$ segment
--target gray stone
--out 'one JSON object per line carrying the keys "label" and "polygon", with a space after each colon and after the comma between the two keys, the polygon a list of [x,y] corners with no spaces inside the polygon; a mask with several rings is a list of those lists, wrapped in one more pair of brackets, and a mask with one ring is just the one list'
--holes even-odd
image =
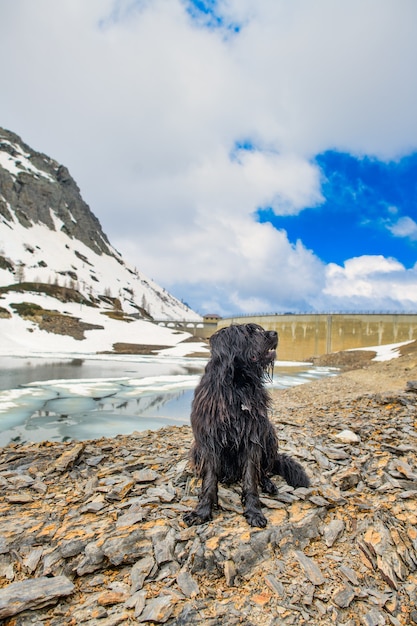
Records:
{"label": "gray stone", "polygon": [[224,566],[224,573],[226,581],[226,583],[229,587],[234,585],[237,573],[235,565],[233,561],[229,559],[229,560],[225,561]]}
{"label": "gray stone", "polygon": [[360,584],[357,576],[354,570],[347,566],[343,565],[339,566],[339,570],[346,579],[352,584],[356,586]]}
{"label": "gray stone", "polygon": [[155,581],[159,582],[166,579],[171,579],[174,577],[176,577],[180,569],[179,564],[175,561],[170,561],[161,565],[158,571],[155,575]]}
{"label": "gray stone", "polygon": [[223,510],[232,511],[238,513],[242,513],[242,508],[241,499],[239,495],[231,489],[228,489],[220,485],[218,494],[219,498],[219,503]]}
{"label": "gray stone", "polygon": [[86,462],[86,464],[90,466],[95,467],[100,464],[104,457],[104,455],[95,455],[97,456],[88,457],[85,462]]}
{"label": "gray stone", "polygon": [[60,544],[59,550],[62,557],[67,558],[78,555],[85,549],[86,544],[86,540],[80,539],[74,539],[72,540],[65,541]]}
{"label": "gray stone", "polygon": [[159,478],[159,474],[155,471],[151,469],[145,469],[147,468],[132,472],[133,479],[138,483],[143,483],[154,482]]}
{"label": "gray stone", "polygon": [[35,571],[43,553],[43,547],[37,547],[30,551],[30,552],[25,558],[23,562],[24,566],[31,572]]}
{"label": "gray stone", "polygon": [[174,529],[169,529],[169,530],[157,528],[157,532],[152,535],[153,546],[156,562],[160,565],[168,561],[173,560],[174,554],[176,535]]}
{"label": "gray stone", "polygon": [[151,545],[142,529],[139,528],[123,534],[119,533],[115,536],[110,537],[104,541],[102,548],[103,553],[113,565],[133,563],[140,558],[150,553],[151,549]]}
{"label": "gray stone", "polygon": [[43,557],[43,568],[42,572],[44,576],[52,574],[56,574],[60,572],[63,561],[60,550],[57,549]]}
{"label": "gray stone", "polygon": [[346,491],[355,487],[360,483],[361,477],[360,473],[354,466],[342,471],[335,475],[333,480],[339,487],[342,491]]}
{"label": "gray stone", "polygon": [[177,583],[182,592],[185,596],[190,598],[194,597],[199,594],[199,587],[197,583],[193,577],[187,572],[183,571],[177,575]]}
{"label": "gray stone", "polygon": [[302,552],[298,550],[295,550],[294,553],[301,565],[305,573],[310,581],[315,585],[319,585],[323,584],[326,580],[321,571],[319,567],[314,560],[307,556]]}
{"label": "gray stone", "polygon": [[130,526],[135,524],[141,521],[146,517],[146,513],[143,508],[139,505],[133,505],[127,512],[119,517],[116,524],[117,527]]}
{"label": "gray stone", "polygon": [[341,608],[347,608],[355,597],[355,592],[350,586],[346,585],[346,586],[336,592],[333,596],[333,600],[335,604]]}
{"label": "gray stone", "polygon": [[81,513],[86,513],[90,512],[92,513],[96,513],[100,511],[104,508],[105,508],[105,503],[101,500],[93,500],[81,508]]}
{"label": "gray stone", "polygon": [[143,611],[138,615],[134,614],[139,623],[148,622],[165,623],[171,615],[173,609],[171,597],[164,595],[153,599],[147,602]]}
{"label": "gray stone", "polygon": [[129,477],[123,476],[119,476],[117,482],[109,492],[105,496],[107,500],[111,500],[118,501],[123,499],[135,485],[135,482]]}
{"label": "gray stone", "polygon": [[138,591],[138,592],[134,594],[135,601],[134,608],[134,614],[136,618],[141,615],[145,606],[146,602],[146,592],[144,591]]}
{"label": "gray stone", "polygon": [[335,447],[333,448],[324,448],[324,452],[327,457],[333,460],[344,460],[349,459],[349,455],[344,449]]}
{"label": "gray stone", "polygon": [[0,589],[0,618],[4,618],[9,617],[28,609],[33,609],[46,606],[57,602],[60,597],[67,596],[74,592],[75,586],[66,576],[59,576],[55,577],[44,577],[26,580],[12,583],[4,588]]}
{"label": "gray stone", "polygon": [[251,573],[256,564],[263,560],[263,555],[258,552],[254,550],[251,544],[241,544],[233,554],[233,561],[235,565],[237,573],[241,576],[245,577]]}
{"label": "gray stone", "polygon": [[365,626],[384,626],[387,622],[383,614],[375,608],[374,608],[363,616],[363,622]]}
{"label": "gray stone", "polygon": [[19,494],[11,494],[6,496],[6,501],[12,504],[21,504],[30,503],[34,501],[33,497],[29,494],[21,493],[17,493]]}
{"label": "gray stone", "polygon": [[273,575],[271,574],[267,574],[269,575],[265,576],[265,581],[268,586],[276,595],[280,597],[284,597],[285,596],[285,592],[283,584]]}
{"label": "gray stone", "polygon": [[325,527],[324,532],[324,539],[327,546],[331,547],[343,532],[345,528],[345,523],[340,519],[334,519]]}
{"label": "gray stone", "polygon": [[8,543],[5,537],[1,537],[0,535],[0,555],[3,554],[5,554],[9,552],[9,548]]}
{"label": "gray stone", "polygon": [[162,502],[168,503],[173,501],[175,497],[175,491],[171,486],[171,489],[157,486],[159,487],[152,487],[147,490],[147,495],[152,498],[158,498]]}
{"label": "gray stone", "polygon": [[313,495],[309,497],[309,500],[314,504],[321,507],[328,507],[330,503],[326,499],[321,496],[317,495]]}
{"label": "gray stone", "polygon": [[300,544],[308,545],[310,540],[320,535],[319,526],[321,523],[322,512],[313,510],[306,512],[306,515],[295,524],[293,526],[293,535],[295,540],[299,540]]}
{"label": "gray stone", "polygon": [[52,471],[63,472],[74,465],[79,458],[82,453],[84,449],[85,445],[84,443],[76,443],[62,453],[53,466]]}
{"label": "gray stone", "polygon": [[84,553],[85,555],[79,564],[76,571],[77,571],[78,576],[82,576],[86,574],[91,573],[99,569],[104,559],[104,554],[102,548],[95,542],[90,542],[85,546]]}
{"label": "gray stone", "polygon": [[316,449],[314,450],[313,451],[313,455],[320,467],[324,469],[328,469],[330,466],[330,462],[328,458],[322,452],[317,449]]}
{"label": "gray stone", "polygon": [[131,569],[130,573],[131,583],[131,593],[134,593],[142,588],[145,580],[152,570],[155,564],[154,558],[150,555],[148,555],[136,562]]}

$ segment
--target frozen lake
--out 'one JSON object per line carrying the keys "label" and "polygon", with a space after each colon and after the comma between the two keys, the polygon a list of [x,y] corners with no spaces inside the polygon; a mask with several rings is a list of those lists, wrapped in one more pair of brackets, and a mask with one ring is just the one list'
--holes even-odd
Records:
{"label": "frozen lake", "polygon": [[[25,358],[3,356],[0,363],[0,446],[13,441],[21,443],[27,442],[79,440],[128,434],[136,430],[156,429],[162,426],[188,424],[194,389],[205,367],[206,359],[171,357],[129,356],[95,356],[81,357],[76,355],[57,357],[33,356]],[[319,368],[306,364],[288,364],[277,362],[271,387],[283,388],[335,374],[335,370],[328,368]]]}

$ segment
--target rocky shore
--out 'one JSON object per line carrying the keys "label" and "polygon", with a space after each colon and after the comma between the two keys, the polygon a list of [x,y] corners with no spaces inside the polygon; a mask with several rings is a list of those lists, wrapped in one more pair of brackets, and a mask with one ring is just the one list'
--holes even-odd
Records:
{"label": "rocky shore", "polygon": [[115,626],[119,624],[219,625],[240,624],[248,626],[315,624],[372,626],[417,624],[417,351],[412,345],[400,358],[381,363],[361,362],[361,369],[349,370],[336,377],[274,393],[272,418],[277,427],[282,450],[295,456],[305,464],[312,481],[312,488],[293,490],[277,477],[278,496],[261,498],[269,525],[264,529],[249,528],[241,513],[239,486],[220,488],[220,507],[213,521],[200,527],[186,527],[182,521],[182,513],[195,505],[199,486],[188,468],[187,457],[192,435],[188,426],[91,441],[8,446],[0,452],[0,621],[7,626],[57,626],[70,625]]}

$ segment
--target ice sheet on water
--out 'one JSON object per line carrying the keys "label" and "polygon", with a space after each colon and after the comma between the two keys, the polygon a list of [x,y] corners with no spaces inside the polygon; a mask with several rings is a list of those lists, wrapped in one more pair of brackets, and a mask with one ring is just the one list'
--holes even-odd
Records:
{"label": "ice sheet on water", "polygon": [[193,390],[184,390],[180,392],[142,395],[134,399],[124,400],[116,396],[96,400],[84,397],[59,398],[47,401],[43,407],[25,419],[1,421],[0,445],[5,445],[11,441],[25,442],[27,441],[38,442],[46,440],[54,441],[94,439],[104,436],[110,437],[142,430],[159,428],[163,426],[184,424],[189,422],[190,406]]}
{"label": "ice sheet on water", "polygon": [[147,392],[162,391],[163,392],[185,388],[194,388],[199,379],[199,376],[183,375],[185,376],[175,375],[170,376],[153,376],[141,378],[130,378],[126,377],[114,379],[78,379],[56,380],[29,383],[27,386],[37,388],[40,386],[45,389],[52,388],[61,396],[81,396],[97,398],[101,398],[121,393],[133,393],[136,395]]}
{"label": "ice sheet on water", "polygon": [[120,390],[117,395],[121,398],[137,397],[138,393],[142,394],[157,393],[167,393],[171,391],[176,391],[184,389],[194,389],[201,377],[188,375],[189,376],[170,376],[150,377],[139,379],[131,379],[122,382]]}
{"label": "ice sheet on water", "polygon": [[161,416],[154,416],[150,417],[134,415],[116,415],[111,411],[100,411],[91,421],[89,414],[81,414],[74,416],[70,421],[60,425],[60,431],[62,435],[71,439],[75,439],[79,440],[100,438],[105,434],[111,433],[118,434],[129,434],[135,431],[140,431],[149,429],[154,430],[166,426],[181,425],[186,423],[186,419],[172,418]]}
{"label": "ice sheet on water", "polygon": [[52,400],[48,400],[44,405],[42,410],[46,413],[55,413],[61,415],[69,415],[75,413],[79,413],[83,411],[95,410],[97,404],[93,398],[77,397],[72,397],[70,398],[56,398]]}
{"label": "ice sheet on water", "polygon": [[11,441],[31,441],[75,439],[87,439],[105,435],[110,437],[129,432],[168,425],[187,423],[189,418],[192,390],[199,380],[199,376],[189,375],[167,375],[138,378],[48,380],[29,383],[17,389],[0,392],[0,444],[4,445]]}
{"label": "ice sheet on water", "polygon": [[57,392],[52,389],[37,388],[33,389],[13,389],[0,392],[0,418],[2,428],[9,423],[24,420],[45,404],[45,402],[57,397]]}
{"label": "ice sheet on water", "polygon": [[335,368],[325,367],[313,367],[305,369],[305,363],[303,367],[296,367],[297,364],[293,364],[293,367],[289,368],[284,368],[284,371],[278,371],[274,377],[271,387],[283,389],[294,386],[331,376],[336,376],[339,372],[339,370]]}
{"label": "ice sheet on water", "polygon": [[40,386],[45,389],[53,389],[61,396],[69,397],[73,396],[78,397],[103,397],[117,393],[121,387],[121,381],[126,379],[109,380],[103,379],[69,379],[67,380],[54,380],[30,383],[24,386],[36,388]]}

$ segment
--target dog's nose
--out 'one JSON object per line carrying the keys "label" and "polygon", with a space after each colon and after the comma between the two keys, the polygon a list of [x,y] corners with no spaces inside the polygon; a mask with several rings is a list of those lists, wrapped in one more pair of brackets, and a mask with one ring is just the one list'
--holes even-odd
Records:
{"label": "dog's nose", "polygon": [[276,338],[278,337],[278,333],[276,331],[272,330],[267,332],[271,338]]}

